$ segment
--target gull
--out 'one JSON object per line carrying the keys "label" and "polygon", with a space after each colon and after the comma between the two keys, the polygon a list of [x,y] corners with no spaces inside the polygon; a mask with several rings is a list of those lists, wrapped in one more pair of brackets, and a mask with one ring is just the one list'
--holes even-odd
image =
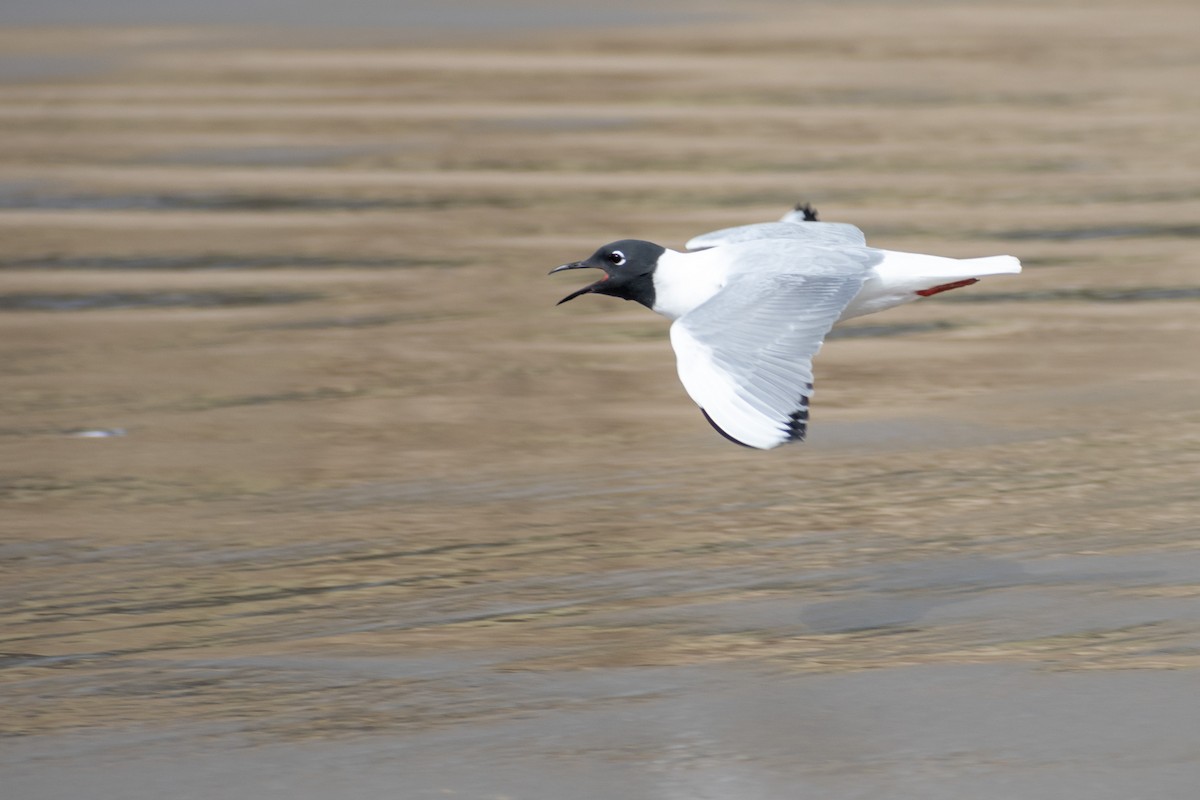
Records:
{"label": "gull", "polygon": [[603,245],[586,259],[557,266],[550,274],[577,269],[600,269],[603,277],[559,300],[559,305],[587,293],[607,295],[637,302],[673,321],[669,334],[681,383],[713,428],[733,443],[765,450],[806,439],[813,385],[813,360],[834,324],[975,283],[982,277],[1020,273],[1020,261],[1009,255],[959,259],[879,249],[867,246],[863,232],[852,224],[819,222],[815,210],[804,204],[777,221],[732,227],[699,235],[688,241],[682,253],[648,241],[625,239]]}

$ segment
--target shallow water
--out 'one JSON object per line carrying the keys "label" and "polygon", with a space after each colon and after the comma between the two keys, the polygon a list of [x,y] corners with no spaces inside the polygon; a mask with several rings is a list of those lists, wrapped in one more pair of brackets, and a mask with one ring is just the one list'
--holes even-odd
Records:
{"label": "shallow water", "polygon": [[997,238],[1015,241],[1032,240],[1041,240],[1064,241],[1102,238],[1145,237],[1156,237],[1167,236],[1190,237],[1200,236],[1200,225],[1114,225],[1100,227],[1038,230],[1015,230],[997,234]]}
{"label": "shallow water", "polygon": [[506,31],[548,28],[664,24],[704,18],[701,14],[647,9],[631,2],[608,3],[603,7],[577,7],[531,0],[506,0],[484,4],[460,0],[409,0],[396,4],[357,0],[342,3],[336,10],[321,2],[291,2],[283,15],[278,4],[269,0],[213,0],[200,6],[191,3],[156,0],[111,0],[102,4],[81,5],[71,0],[10,0],[0,17],[0,24],[20,26],[51,25],[262,25],[291,27],[350,28],[434,29],[439,30]]}
{"label": "shallow water", "polygon": [[63,257],[52,255],[24,259],[0,260],[0,270],[73,270],[130,271],[150,270],[176,271],[227,270],[306,269],[324,270],[345,269],[389,269],[419,267],[441,267],[460,266],[468,262],[428,256],[415,259],[402,257],[360,258],[338,258],[331,256],[285,255],[257,255],[199,252],[194,254],[135,257],[98,255]]}
{"label": "shallow water", "polygon": [[[6,43],[46,58],[117,59],[115,72],[15,74],[0,88],[3,256],[0,260],[0,571],[1,782],[5,799],[198,797],[747,798],[1192,798],[1197,781],[1200,465],[1199,293],[1189,231],[1199,210],[1189,163],[1197,117],[1193,5],[1160,0],[1154,9],[1096,2],[1021,9],[987,3],[786,8],[716,27],[625,27],[412,43],[413,32],[254,37],[211,30],[0,31]],[[712,432],[678,386],[664,320],[598,296],[553,307],[575,281],[545,271],[626,235],[678,245],[700,231],[777,217],[798,200],[812,200],[826,220],[858,223],[878,247],[970,257],[1010,250],[1032,268],[839,328],[819,355],[810,442],[765,454],[732,447]]]}
{"label": "shallow water", "polygon": [[[20,192],[0,195],[0,209],[49,210],[186,210],[263,211],[307,210],[330,211],[389,210],[435,210],[455,205],[463,207],[484,206],[504,206],[507,202],[499,198],[422,199],[418,198],[366,198],[231,194],[143,194],[51,195]],[[512,202],[509,207],[516,207],[518,203]]]}
{"label": "shallow water", "polygon": [[1101,303],[1118,303],[1187,300],[1200,300],[1200,286],[1182,286],[1176,287],[1082,288],[1049,289],[1025,292],[960,293],[948,299],[952,302],[977,303],[1010,302],[1048,302],[1081,301]]}
{"label": "shallow water", "polygon": [[311,301],[319,299],[320,295],[308,293],[268,292],[161,292],[155,293],[107,292],[91,294],[35,294],[31,293],[0,295],[0,311],[78,311],[102,309],[160,308],[177,307],[200,308],[226,306],[248,306]]}

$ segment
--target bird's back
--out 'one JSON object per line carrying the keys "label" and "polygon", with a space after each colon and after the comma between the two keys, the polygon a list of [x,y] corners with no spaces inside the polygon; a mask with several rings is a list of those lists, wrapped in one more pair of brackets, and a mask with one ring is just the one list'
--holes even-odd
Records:
{"label": "bird's back", "polygon": [[873,266],[882,260],[882,251],[860,246],[831,247],[794,239],[756,239],[722,245],[694,252],[682,253],[669,250],[661,256],[655,273],[656,303],[653,310],[672,319],[682,316],[705,302],[727,287],[751,287],[757,282],[769,283],[779,276],[841,276],[859,278],[866,275]]}

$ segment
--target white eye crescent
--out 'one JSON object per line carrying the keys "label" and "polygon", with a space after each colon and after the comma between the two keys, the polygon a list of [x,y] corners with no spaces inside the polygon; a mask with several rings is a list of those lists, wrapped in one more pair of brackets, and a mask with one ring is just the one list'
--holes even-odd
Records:
{"label": "white eye crescent", "polygon": [[626,259],[623,253],[617,249],[609,253],[608,260],[615,266],[621,266],[626,263]]}

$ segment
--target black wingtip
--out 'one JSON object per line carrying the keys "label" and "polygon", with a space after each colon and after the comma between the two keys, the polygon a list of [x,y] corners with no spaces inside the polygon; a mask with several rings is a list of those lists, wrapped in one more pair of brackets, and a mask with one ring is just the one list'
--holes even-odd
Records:
{"label": "black wingtip", "polygon": [[[799,399],[799,407],[788,416],[788,442],[801,442],[805,440],[809,416],[809,408],[810,400],[808,395],[801,395]],[[807,387],[811,392],[812,388],[810,382]]]}
{"label": "black wingtip", "polygon": [[807,407],[802,407],[789,415],[788,432],[788,442],[804,442],[807,432],[808,416],[809,412]]}
{"label": "black wingtip", "polygon": [[[801,395],[798,402],[798,408],[788,415],[787,426],[781,430],[786,437],[783,443],[793,443],[805,441],[807,432],[810,399],[808,395]],[[732,436],[713,420],[704,408],[700,408],[701,413],[711,426],[724,438],[740,446],[752,449],[762,449],[746,443]],[[809,383],[806,388],[811,392],[813,384]]]}

